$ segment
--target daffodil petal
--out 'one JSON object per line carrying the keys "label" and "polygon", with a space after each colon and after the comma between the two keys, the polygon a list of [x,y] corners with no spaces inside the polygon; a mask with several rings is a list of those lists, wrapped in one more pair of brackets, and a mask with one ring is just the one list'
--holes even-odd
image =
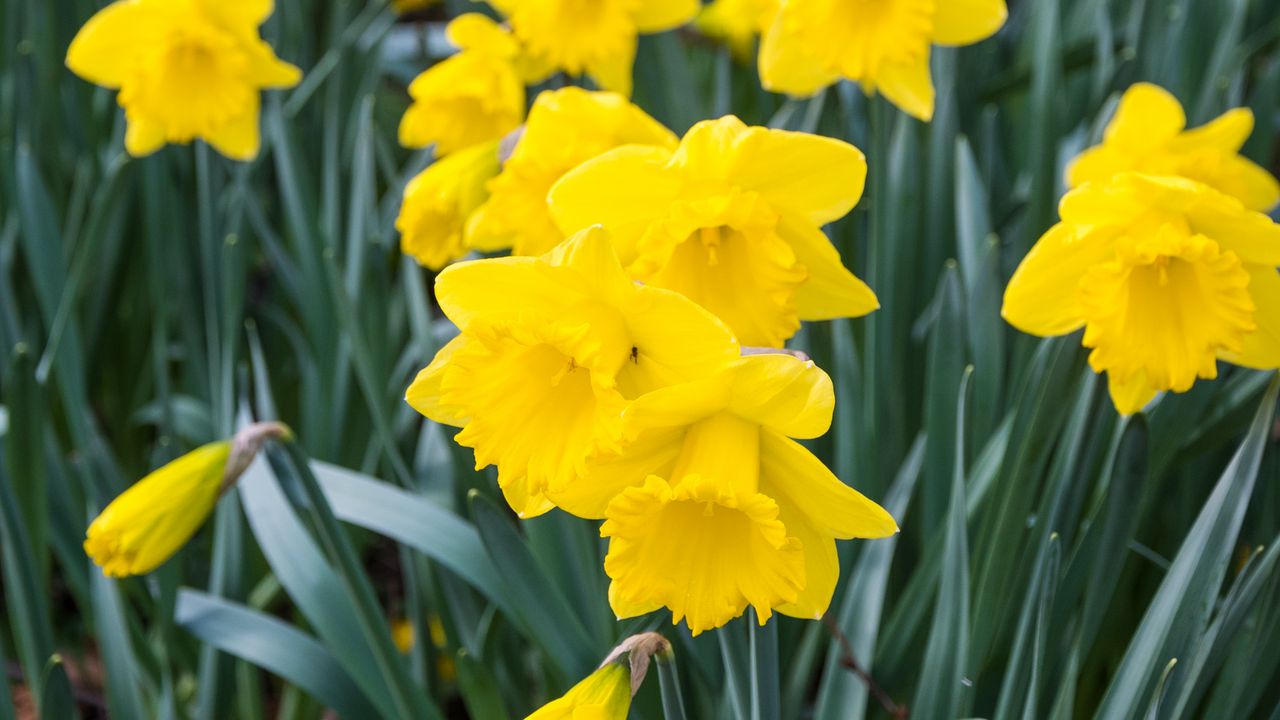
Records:
{"label": "daffodil petal", "polygon": [[568,268],[578,273],[585,285],[599,298],[616,307],[621,307],[629,302],[634,292],[634,286],[620,263],[608,232],[601,226],[591,226],[579,232],[556,247],[544,259],[552,265]]}
{"label": "daffodil petal", "polygon": [[408,404],[425,417],[439,423],[459,427],[465,425],[467,419],[458,415],[455,408],[449,408],[441,403],[443,376],[453,355],[469,341],[465,336],[459,335],[442,347],[427,367],[421,370],[406,391],[405,399]]}
{"label": "daffodil petal", "polygon": [[259,97],[255,94],[247,111],[233,118],[215,131],[206,136],[205,140],[223,155],[233,160],[244,161],[252,160],[258,153],[260,145],[259,112]]}
{"label": "daffodil petal", "polygon": [[868,286],[845,267],[838,252],[823,232],[814,226],[784,217],[779,227],[779,233],[794,249],[797,261],[808,271],[808,277],[796,290],[796,308],[800,319],[813,321],[847,317],[859,317],[869,314],[880,307],[877,297]]}
{"label": "daffodil petal", "polygon": [[860,150],[848,142],[811,134],[753,127],[741,137],[734,150],[729,176],[742,188],[760,192],[772,206],[787,215],[803,218],[816,227],[839,220],[850,212],[862,196],[867,172],[866,158]]}
{"label": "daffodil petal", "polygon": [[612,234],[620,256],[625,265],[630,259],[625,251],[628,244],[633,246],[637,236],[649,222],[665,214],[679,192],[679,182],[666,166],[672,155],[671,150],[654,146],[623,146],[584,163],[568,173],[551,188],[548,197],[549,206],[556,223],[564,233],[570,234],[594,224],[603,224]]}
{"label": "daffodil petal", "polygon": [[633,82],[633,73],[636,50],[636,39],[632,37],[617,51],[597,58],[587,64],[586,72],[602,90],[614,92],[627,97],[631,97]]}
{"label": "daffodil petal", "polygon": [[446,268],[436,279],[436,297],[445,314],[464,331],[478,318],[489,316],[512,316],[539,313],[547,317],[558,317],[565,309],[583,301],[586,297],[567,276],[572,271],[554,267],[536,258],[509,257],[462,262]]}
{"label": "daffodil petal", "polygon": [[700,0],[645,0],[637,8],[633,17],[639,33],[656,33],[672,29],[688,23],[696,16],[700,8]]}
{"label": "daffodil petal", "polygon": [[274,10],[274,0],[199,0],[200,7],[210,15],[216,18],[228,28],[256,28],[268,19]]}
{"label": "daffodil petal", "polygon": [[681,452],[686,431],[684,427],[658,429],[644,433],[625,445],[620,453],[606,454],[589,459],[584,476],[549,493],[549,497],[558,507],[575,516],[591,519],[604,519],[609,502],[627,488],[641,486],[649,475],[668,476]]}
{"label": "daffodil petal", "polygon": [[145,117],[139,117],[127,120],[127,127],[125,137],[125,147],[128,154],[134,157],[144,157],[153,153],[165,145],[166,141],[165,130],[163,126]]}
{"label": "daffodil petal", "polygon": [[1186,126],[1186,117],[1180,102],[1165,89],[1150,83],[1137,83],[1129,88],[1123,95],[1115,115],[1108,125],[1105,134],[1107,142],[1134,148],[1147,148],[1167,142],[1179,134]]}
{"label": "daffodil petal", "polygon": [[123,0],[108,5],[91,17],[79,30],[68,48],[66,64],[75,74],[92,83],[110,88],[119,88],[140,58],[143,50],[157,42],[168,26],[168,16],[146,11],[137,0]]}
{"label": "daffodil petal", "polygon": [[932,82],[928,52],[911,61],[904,63],[886,63],[876,76],[875,83],[878,90],[893,104],[910,115],[924,121],[930,121],[933,115],[935,100],[935,90]]}
{"label": "daffodil petal", "polygon": [[629,397],[637,397],[660,388],[679,384],[710,375],[739,355],[739,346],[729,328],[712,314],[678,293],[642,285],[631,300],[632,311],[626,317],[628,331],[634,343],[635,352],[619,374],[619,389]]}
{"label": "daffodil petal", "polygon": [[886,510],[839,480],[815,457],[800,444],[766,428],[760,436],[760,492],[777,500],[779,505],[793,508],[805,517],[812,526],[824,535],[839,539],[888,537],[898,532],[898,526]]}
{"label": "daffodil petal", "polygon": [[1095,236],[1077,237],[1070,227],[1060,222],[1038,240],[1016,270],[1005,291],[1002,312],[1006,321],[1023,332],[1047,337],[1061,335],[1074,331],[1084,324],[1083,312],[1079,303],[1077,290],[1081,280],[1091,268],[1110,259],[1113,252],[1110,242]]}
{"label": "daffodil petal", "polygon": [[826,614],[838,583],[840,567],[836,544],[833,538],[812,526],[796,508],[780,504],[779,518],[787,528],[788,533],[799,541],[804,554],[805,574],[805,583],[795,601],[778,607],[779,612],[788,616],[811,620],[820,618]]}
{"label": "daffodil petal", "polygon": [[808,51],[799,35],[788,31],[787,24],[788,5],[784,5],[763,37],[759,55],[759,72],[763,86],[768,90],[800,97],[809,97],[840,79],[839,73],[824,64]]}
{"label": "daffodil petal", "polygon": [[1250,275],[1249,293],[1255,305],[1254,319],[1256,330],[1243,336],[1243,349],[1238,353],[1221,353],[1222,358],[1238,365],[1257,369],[1270,370],[1280,367],[1280,275],[1274,267],[1246,265],[1245,269]]}
{"label": "daffodil petal", "polygon": [[1008,12],[1005,0],[939,0],[935,7],[933,39],[936,44],[960,46],[973,44],[991,37],[1002,27],[1007,19]]}
{"label": "daffodil petal", "polygon": [[810,360],[803,360],[787,353],[770,353],[743,357],[735,362],[732,372],[733,388],[730,393],[729,410],[739,416],[788,437],[808,439],[820,437],[830,428],[835,404],[834,390],[829,375]]}
{"label": "daffodil petal", "polygon": [[1108,382],[1109,394],[1118,413],[1127,416],[1132,415],[1144,409],[1159,392],[1147,382],[1144,373],[1137,373],[1124,380],[1118,380],[1116,376],[1108,373]]}
{"label": "daffodil petal", "polygon": [[1273,266],[1280,266],[1280,226],[1262,213],[1245,210],[1237,199],[1206,189],[1186,211],[1193,229],[1218,242],[1223,249],[1233,251],[1245,263]]}

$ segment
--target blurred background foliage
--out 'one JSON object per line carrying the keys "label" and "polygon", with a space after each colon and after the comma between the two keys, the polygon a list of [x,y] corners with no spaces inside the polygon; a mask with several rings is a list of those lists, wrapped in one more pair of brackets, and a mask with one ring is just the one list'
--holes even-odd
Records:
{"label": "blurred background foliage", "polygon": [[[679,134],[697,120],[734,112],[748,122],[849,138],[870,156],[869,192],[853,215],[828,229],[848,264],[876,290],[884,308],[866,319],[808,325],[797,340],[837,381],[837,424],[814,448],[841,477],[893,510],[904,530],[894,541],[842,543],[843,582],[824,623],[779,618],[757,631],[743,619],[695,641],[660,615],[619,623],[609,613],[596,526],[558,513],[518,524],[501,503],[491,473],[472,471],[470,454],[402,403],[403,388],[452,331],[431,302],[431,276],[400,255],[393,223],[405,181],[430,160],[395,145],[409,79],[446,52],[442,20],[479,6],[457,1],[399,17],[380,2],[301,0],[279,3],[263,35],[307,76],[298,88],[268,95],[263,110],[264,152],[251,164],[230,163],[200,144],[133,161],[122,153],[123,120],[111,93],[75,79],[62,63],[71,36],[101,3],[90,0],[3,0],[0,11],[0,597],[0,660],[13,692],[0,692],[0,720],[32,717],[321,718],[328,706],[344,717],[519,717],[568,688],[628,633],[658,627],[673,640],[690,718],[1084,718],[1280,717],[1280,466],[1271,375],[1234,368],[1125,422],[1117,417],[1075,336],[1045,342],[1015,333],[998,316],[1005,280],[1032,243],[1054,220],[1065,160],[1096,140],[1122,89],[1144,79],[1173,90],[1196,125],[1233,106],[1251,106],[1259,122],[1245,154],[1274,170],[1280,115],[1280,3],[1275,0],[1011,0],[1009,25],[994,39],[972,48],[936,51],[937,119],[922,125],[847,83],[800,102],[762,92],[754,69],[690,30],[641,38],[635,100]],[[80,550],[88,517],[144,472],[255,417],[289,422],[301,443],[261,457],[189,548],[151,577],[106,581]],[[634,718],[662,716],[652,680],[633,709]]]}

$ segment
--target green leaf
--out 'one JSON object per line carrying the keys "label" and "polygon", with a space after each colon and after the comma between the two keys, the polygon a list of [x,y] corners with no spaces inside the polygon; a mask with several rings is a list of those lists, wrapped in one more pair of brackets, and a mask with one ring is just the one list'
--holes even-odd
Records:
{"label": "green leaf", "polygon": [[259,546],[282,586],[325,645],[333,650],[335,658],[385,717],[396,717],[385,680],[377,670],[373,655],[356,622],[356,608],[327,560],[303,525],[266,462],[260,458],[253,462],[237,485],[247,519]]}
{"label": "green leaf", "polygon": [[559,587],[552,583],[507,515],[500,510],[494,502],[474,491],[469,497],[471,511],[484,546],[497,570],[521,624],[548,654],[564,680],[584,677],[605,653],[595,646],[578,617],[579,612],[570,606]]}
{"label": "green leaf", "polygon": [[118,581],[106,578],[98,567],[86,561],[89,568],[94,616],[105,674],[108,707],[113,717],[147,717],[153,714],[144,703],[139,686],[139,681],[144,675],[132,646],[128,631],[131,624],[120,595]]}
{"label": "green leaf", "polygon": [[372,530],[411,547],[444,566],[477,589],[487,599],[510,616],[516,616],[511,599],[495,566],[487,554],[476,529],[458,516],[426,498],[344,468],[314,460],[311,467],[338,519]]}
{"label": "green leaf", "polygon": [[968,653],[970,612],[969,571],[969,557],[966,515],[964,454],[966,397],[972,373],[971,366],[961,379],[955,419],[955,445],[956,451],[946,523],[946,540],[934,614],[921,668],[918,687],[910,710],[918,717],[933,718],[952,718],[960,716]]}
{"label": "green leaf", "polygon": [[[867,542],[856,564],[844,581],[835,615],[836,625],[848,640],[852,654],[869,674],[874,672],[874,652],[881,628],[890,570],[899,538],[895,537]],[[843,651],[838,643],[833,643],[826,655],[826,661],[818,693],[814,717],[818,720],[860,720],[865,716],[868,697],[866,684],[841,664],[840,657]],[[913,444],[882,505],[902,525],[906,525],[911,498],[921,473],[924,442],[922,437]]]}
{"label": "green leaf", "polygon": [[1245,440],[1218,482],[1180,548],[1146,612],[1102,701],[1097,716],[1103,720],[1133,718],[1147,702],[1159,678],[1157,674],[1169,660],[1187,655],[1191,650],[1189,640],[1201,632],[1216,599],[1257,477],[1257,472],[1268,438],[1280,388],[1280,377],[1272,381]]}
{"label": "green leaf", "polygon": [[272,672],[306,691],[344,718],[372,717],[375,711],[350,677],[318,641],[276,618],[235,603],[189,588],[179,590],[174,622],[201,640],[221,650]]}
{"label": "green leaf", "polygon": [[464,650],[459,650],[455,657],[458,684],[469,715],[474,720],[505,720],[511,717],[502,699],[502,693],[489,669],[481,662],[473,657]]}

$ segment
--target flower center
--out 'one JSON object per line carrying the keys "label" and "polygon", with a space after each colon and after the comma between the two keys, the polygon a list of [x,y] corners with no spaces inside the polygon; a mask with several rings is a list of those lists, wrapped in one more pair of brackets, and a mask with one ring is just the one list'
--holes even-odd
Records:
{"label": "flower center", "polygon": [[257,89],[245,78],[250,62],[235,39],[214,25],[195,19],[172,29],[164,40],[148,52],[146,58],[136,66],[135,75],[122,85],[119,100],[131,120],[141,117],[164,125],[167,141],[187,142],[198,136],[211,135],[228,121],[249,110]]}
{"label": "flower center", "polygon": [[1216,360],[1219,352],[1239,352],[1244,335],[1254,330],[1254,304],[1248,289],[1249,275],[1233,252],[1223,252],[1213,240],[1167,224],[1149,237],[1121,239],[1116,260],[1097,266],[1080,282],[1080,301],[1087,321],[1083,345],[1094,348],[1089,360],[1097,372],[1106,371],[1123,381],[1143,372],[1151,386],[1159,390],[1186,391],[1197,377],[1216,378]]}
{"label": "flower center", "polygon": [[796,10],[791,16],[796,30],[805,40],[805,45],[819,59],[848,78],[872,83],[883,65],[903,65],[917,60],[928,52],[933,30],[935,0],[795,0]]}
{"label": "flower center", "polygon": [[513,29],[531,55],[544,59],[572,75],[580,75],[594,62],[632,52],[636,31],[631,12],[635,0],[536,0],[520,4],[511,17]]}
{"label": "flower center", "polygon": [[679,292],[721,318],[744,345],[781,346],[799,327],[795,298],[796,289],[808,278],[808,271],[798,263],[793,248],[776,233],[777,214],[753,194],[731,191],[678,205],[667,220],[657,225],[638,243],[638,258],[629,269],[636,280]]}
{"label": "flower center", "polygon": [[594,377],[582,351],[585,336],[590,335],[590,326],[543,326],[530,330],[528,323],[470,329],[474,339],[454,354],[452,367],[442,382],[442,403],[458,408],[458,415],[470,419],[456,439],[459,444],[474,449],[478,468],[497,465],[500,485],[517,512],[533,511],[532,501],[540,501],[543,491],[570,483],[581,473],[588,454],[615,443],[623,400],[617,392]]}

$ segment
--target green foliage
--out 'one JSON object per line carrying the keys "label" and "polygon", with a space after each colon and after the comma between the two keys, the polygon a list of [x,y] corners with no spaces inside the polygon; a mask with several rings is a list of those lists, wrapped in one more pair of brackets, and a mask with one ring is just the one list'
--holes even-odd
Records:
{"label": "green foliage", "polygon": [[[1251,106],[1259,125],[1245,152],[1267,165],[1280,127],[1280,6],[1273,0],[1101,0],[1012,2],[1010,24],[991,42],[935,54],[938,118],[926,126],[845,84],[798,102],[760,91],[754,69],[687,31],[642,40],[635,99],[676,131],[730,110],[749,122],[849,138],[867,152],[872,175],[859,210],[828,229],[848,265],[875,288],[884,308],[866,319],[810,325],[795,342],[833,375],[839,396],[834,430],[813,447],[843,479],[890,508],[904,530],[896,539],[841,544],[842,578],[826,624],[777,617],[761,629],[750,616],[695,640],[662,615],[617,622],[608,607],[597,526],[558,513],[522,523],[507,514],[491,474],[402,402],[404,387],[453,331],[431,303],[429,275],[400,255],[393,225],[404,183],[428,158],[395,145],[407,81],[428,63],[439,23],[399,22],[380,2],[282,1],[264,31],[281,56],[308,72],[299,88],[268,95],[263,108],[264,152],[251,164],[230,163],[200,144],[134,160],[122,155],[123,120],[111,94],[74,78],[62,63],[67,43],[98,2],[6,0],[0,6],[0,609],[0,662],[47,719],[86,717],[99,705],[116,718],[321,718],[327,705],[347,717],[520,717],[570,687],[627,634],[656,628],[672,639],[678,663],[660,662],[632,711],[642,718],[881,718],[906,705],[915,717],[1080,718],[1274,717],[1280,693],[1280,469],[1273,422],[1278,385],[1268,374],[1235,368],[1128,421],[1117,418],[1075,337],[1043,342],[1016,333],[999,318],[1000,293],[1018,260],[1054,219],[1065,158],[1096,139],[1120,91],[1136,80],[1158,81],[1179,96],[1197,124],[1234,105]],[[187,550],[146,579],[106,580],[79,549],[89,517],[137,477],[183,451],[229,433],[248,418],[285,420],[300,440],[259,459]],[[407,655],[392,645],[388,618],[407,618],[418,640]],[[16,717],[9,694],[0,691],[0,720]]]}

